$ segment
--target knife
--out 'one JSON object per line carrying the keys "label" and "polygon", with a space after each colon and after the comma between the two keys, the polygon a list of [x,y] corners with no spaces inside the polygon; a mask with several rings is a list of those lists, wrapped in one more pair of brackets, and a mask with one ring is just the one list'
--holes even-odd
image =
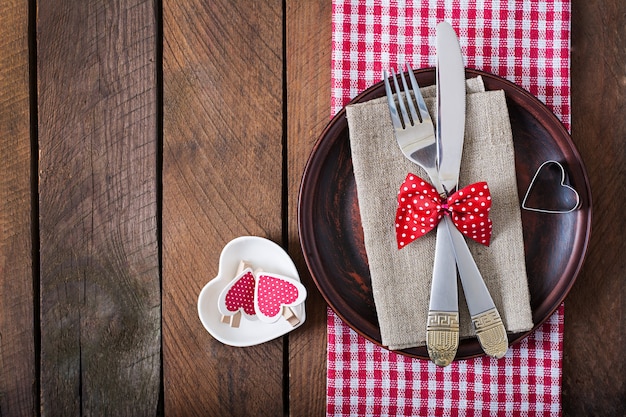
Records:
{"label": "knife", "polygon": [[[438,104],[441,97],[439,91],[442,87],[441,78],[445,79],[445,88],[454,97],[443,110],[437,112],[437,165],[440,182],[443,188],[441,196],[444,200],[457,183],[458,171],[463,143],[465,111],[465,85],[464,68],[458,42],[454,45],[456,38],[447,40],[447,33],[441,34],[437,27],[437,53],[436,82],[438,90]],[[450,364],[456,355],[459,343],[459,316],[456,263],[452,260],[454,253],[446,222],[442,220],[437,228],[436,244],[426,332],[426,344],[429,357],[436,365],[444,367]],[[446,150],[446,159],[442,160],[441,134],[442,136],[441,123],[442,111],[445,111],[446,121],[456,117],[456,122],[446,125],[446,135],[453,144],[456,140],[456,145]],[[455,157],[459,160],[455,174],[454,161]],[[448,169],[442,171],[441,162],[445,162],[443,166]]]}
{"label": "knife", "polygon": [[[454,29],[447,22],[440,22],[436,29],[437,67],[436,73],[437,93],[437,137],[439,178],[444,189],[449,195],[457,189],[463,146],[465,121],[465,96],[466,90],[464,65],[459,43]],[[505,328],[500,316],[462,234],[453,224],[450,216],[444,216],[437,233],[447,233],[452,244],[458,267],[461,282],[475,332],[481,346],[487,355],[497,358],[503,357],[508,349],[508,341]],[[431,306],[437,306],[438,300],[434,300],[431,291]]]}

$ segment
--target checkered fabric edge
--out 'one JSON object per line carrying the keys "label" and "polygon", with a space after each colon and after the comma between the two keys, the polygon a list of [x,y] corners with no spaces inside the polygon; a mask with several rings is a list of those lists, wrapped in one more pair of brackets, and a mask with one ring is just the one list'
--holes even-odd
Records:
{"label": "checkered fabric edge", "polygon": [[521,86],[544,102],[561,120],[568,129],[570,125],[570,84],[569,80],[570,22],[570,1],[534,0],[435,1],[395,2],[392,6],[382,1],[352,1],[334,0],[332,8],[333,17],[332,36],[332,113],[339,111],[348,101],[365,88],[381,80],[383,70],[409,61],[415,68],[435,66],[435,29],[438,22],[445,19],[456,29],[466,61],[466,66],[497,74]]}
{"label": "checkered fabric edge", "polygon": [[[521,86],[544,102],[561,120],[566,128],[570,128],[570,92],[569,75],[570,1],[530,0],[514,0],[397,2],[333,0],[332,65],[331,103],[333,115],[358,93],[382,79],[382,70],[409,62],[415,68],[435,66],[435,27],[440,20],[448,20],[457,31],[467,66],[497,74]],[[329,309],[328,316],[328,353],[327,416],[559,416],[561,412],[560,398],[563,326],[563,305],[550,318],[527,338],[510,349],[506,357],[498,361],[486,357],[456,362],[443,370],[428,361],[410,358],[390,352],[366,340],[353,331]]]}
{"label": "checkered fabric edge", "polygon": [[329,308],[328,315],[328,349],[327,416],[552,416],[558,416],[561,412],[561,377],[563,322],[563,305],[551,317],[529,336],[510,348],[506,356],[500,360],[484,357],[454,362],[446,368],[437,367],[431,361],[410,358],[384,349],[368,341],[347,326]]}

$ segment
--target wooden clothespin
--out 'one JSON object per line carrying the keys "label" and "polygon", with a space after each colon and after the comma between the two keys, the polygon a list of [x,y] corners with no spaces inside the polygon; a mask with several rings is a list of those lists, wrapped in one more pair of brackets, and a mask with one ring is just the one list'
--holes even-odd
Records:
{"label": "wooden clothespin", "polygon": [[242,315],[241,311],[238,311],[234,314],[229,316],[225,315],[222,315],[221,320],[221,322],[229,325],[234,328],[238,328],[240,324]]}
{"label": "wooden clothespin", "polygon": [[283,306],[282,311],[282,315],[292,327],[293,327],[297,326],[300,322],[299,318],[295,315],[294,311],[289,307],[285,306]]}

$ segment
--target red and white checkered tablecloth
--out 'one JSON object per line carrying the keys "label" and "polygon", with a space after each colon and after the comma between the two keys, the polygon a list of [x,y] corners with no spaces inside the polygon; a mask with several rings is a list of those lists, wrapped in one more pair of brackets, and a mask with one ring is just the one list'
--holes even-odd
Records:
{"label": "red and white checkered tablecloth", "polygon": [[[332,110],[334,114],[359,92],[381,80],[383,70],[409,62],[416,68],[435,65],[435,26],[442,20],[448,21],[457,30],[467,66],[497,74],[518,84],[547,104],[569,130],[570,122],[570,81],[569,77],[570,15],[570,0],[507,0],[399,1],[392,4],[382,1],[333,0],[332,67]],[[383,349],[359,336],[328,309],[328,353],[327,416],[560,416],[563,321],[563,305],[548,320],[527,338],[511,348],[504,358],[497,360],[485,357],[455,362],[449,367],[439,368],[429,361],[409,358]]]}

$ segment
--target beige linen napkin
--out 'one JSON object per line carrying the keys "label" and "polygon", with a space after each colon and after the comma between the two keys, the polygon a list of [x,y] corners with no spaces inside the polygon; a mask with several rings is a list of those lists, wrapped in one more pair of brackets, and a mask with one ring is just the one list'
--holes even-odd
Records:
{"label": "beige linen napkin", "polygon": [[[348,106],[346,110],[356,185],[375,302],[383,344],[393,350],[425,345],[426,323],[430,293],[436,232],[431,232],[398,251],[396,242],[394,222],[397,205],[397,192],[407,173],[412,172],[428,180],[427,173],[404,157],[396,142],[385,97],[364,103]],[[487,247],[466,239],[508,332],[527,331],[533,327],[525,265],[521,218],[516,182],[512,135],[505,98],[503,91],[485,91],[482,78],[468,80],[465,139],[459,187],[478,181],[487,181],[492,195],[492,208],[490,214],[493,224],[492,244]],[[473,336],[469,315],[459,282],[460,334],[461,338]],[[435,88],[429,87],[421,90],[434,117]]]}

